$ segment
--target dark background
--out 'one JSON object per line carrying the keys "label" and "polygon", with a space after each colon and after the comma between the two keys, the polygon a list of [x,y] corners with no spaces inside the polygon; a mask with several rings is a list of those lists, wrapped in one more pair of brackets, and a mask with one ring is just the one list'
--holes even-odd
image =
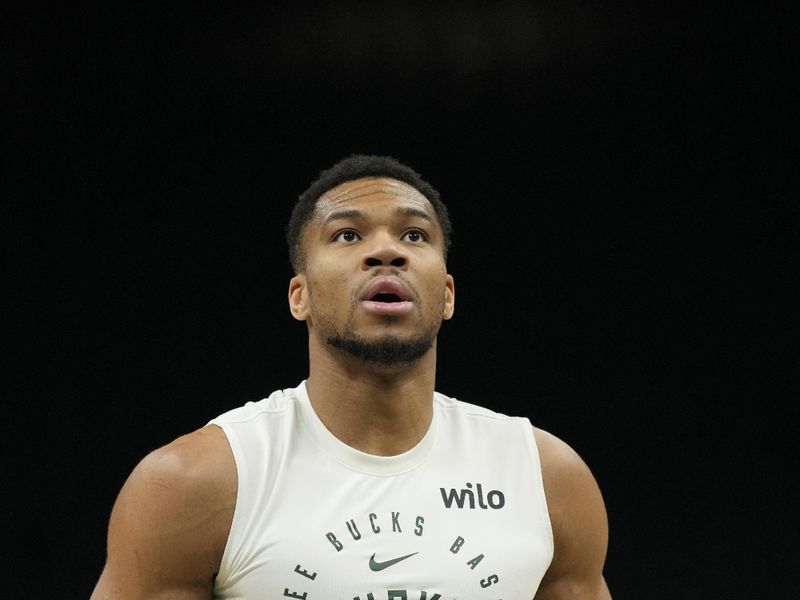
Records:
{"label": "dark background", "polygon": [[795,425],[798,375],[797,314],[786,293],[797,280],[797,208],[787,183],[798,157],[789,87],[797,66],[789,60],[789,15],[755,5],[520,1],[470,2],[206,3],[75,5],[58,8],[39,3],[3,9],[5,138],[3,231],[10,256],[3,327],[13,334],[6,403],[9,492],[21,505],[3,520],[9,537],[35,541],[16,550],[19,564],[36,566],[36,577],[18,581],[25,597],[88,597],[104,562],[106,524],[114,498],[131,469],[146,453],[233,407],[297,384],[306,374],[306,329],[290,317],[285,297],[290,274],[282,231],[294,201],[319,171],[352,152],[389,154],[413,166],[437,188],[449,205],[456,232],[449,265],[457,284],[457,312],[439,334],[439,390],[505,413],[522,414],[571,443],[593,469],[607,500],[611,534],[606,574],[614,598],[788,598],[797,596]]}

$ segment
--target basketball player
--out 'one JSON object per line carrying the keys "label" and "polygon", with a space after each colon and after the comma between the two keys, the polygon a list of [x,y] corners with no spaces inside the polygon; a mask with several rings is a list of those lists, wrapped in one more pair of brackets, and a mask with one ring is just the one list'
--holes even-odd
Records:
{"label": "basketball player", "polygon": [[329,600],[496,600],[611,599],[603,574],[607,545],[607,517],[599,486],[586,464],[570,446],[521,417],[507,416],[435,391],[437,333],[443,321],[454,316],[456,286],[445,265],[452,224],[437,191],[409,167],[389,157],[352,155],[323,172],[298,199],[286,234],[295,275],[288,284],[288,307],[294,318],[307,324],[309,361],[307,378],[211,420],[208,425],[153,451],[136,466],[119,493],[110,517],[107,560],[92,599],[204,599],[215,598]]}

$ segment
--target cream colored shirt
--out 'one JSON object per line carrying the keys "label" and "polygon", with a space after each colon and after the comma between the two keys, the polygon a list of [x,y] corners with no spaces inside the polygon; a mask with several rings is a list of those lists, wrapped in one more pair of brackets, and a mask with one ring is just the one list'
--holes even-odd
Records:
{"label": "cream colored shirt", "polygon": [[409,451],[394,457],[371,456],[345,445],[329,432],[312,409],[303,380],[297,388],[276,391],[267,398],[229,411],[210,422],[223,428],[233,450],[238,472],[238,497],[231,530],[215,586],[215,599],[384,600],[531,600],[552,558],[553,538],[543,489],[538,453],[530,422],[526,418],[512,417],[435,393],[432,425],[422,440]]}

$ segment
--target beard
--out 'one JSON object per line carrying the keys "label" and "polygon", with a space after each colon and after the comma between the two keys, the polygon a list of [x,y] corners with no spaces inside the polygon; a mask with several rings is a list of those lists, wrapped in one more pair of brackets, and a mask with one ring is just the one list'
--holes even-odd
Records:
{"label": "beard", "polygon": [[[317,334],[329,347],[334,348],[366,364],[378,367],[399,367],[408,365],[422,358],[434,345],[442,320],[436,321],[432,317],[425,318],[418,316],[416,323],[416,334],[412,337],[404,340],[390,332],[374,340],[368,340],[355,332],[355,313],[359,300],[358,292],[353,295],[351,305],[343,325],[338,323],[333,313],[327,310],[312,310],[312,323],[316,324]],[[329,303],[323,299],[314,303],[314,308],[335,304],[335,298]],[[439,304],[432,314],[442,314],[444,309],[444,295]],[[415,298],[419,301],[419,295],[414,291]],[[391,324],[391,319],[387,317],[386,324]]]}
{"label": "beard", "polygon": [[346,336],[342,335],[329,335],[326,340],[329,345],[342,351],[361,361],[378,366],[390,367],[407,365],[419,359],[432,348],[435,337],[435,332],[421,335],[409,340],[403,341],[395,337],[373,342],[369,342],[358,336],[351,334]]}

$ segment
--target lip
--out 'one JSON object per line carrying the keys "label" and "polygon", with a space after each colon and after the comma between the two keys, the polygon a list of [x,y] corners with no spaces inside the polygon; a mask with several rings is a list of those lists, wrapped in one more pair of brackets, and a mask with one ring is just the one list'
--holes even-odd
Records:
{"label": "lip", "polygon": [[410,302],[412,298],[412,294],[402,281],[395,277],[382,276],[377,278],[370,283],[360,296],[360,301],[370,301],[376,294],[383,293],[393,294],[399,297],[402,302]]}
{"label": "lip", "polygon": [[[385,276],[377,278],[371,282],[363,292],[360,297],[361,304],[368,312],[379,315],[401,315],[409,313],[413,310],[413,295],[404,283],[396,277],[390,277]],[[395,294],[401,301],[393,302],[383,302],[372,300],[379,293]]]}
{"label": "lip", "polygon": [[379,315],[401,315],[409,313],[413,310],[413,302],[409,301],[391,302],[393,303],[366,300],[362,300],[361,304],[368,312]]}

